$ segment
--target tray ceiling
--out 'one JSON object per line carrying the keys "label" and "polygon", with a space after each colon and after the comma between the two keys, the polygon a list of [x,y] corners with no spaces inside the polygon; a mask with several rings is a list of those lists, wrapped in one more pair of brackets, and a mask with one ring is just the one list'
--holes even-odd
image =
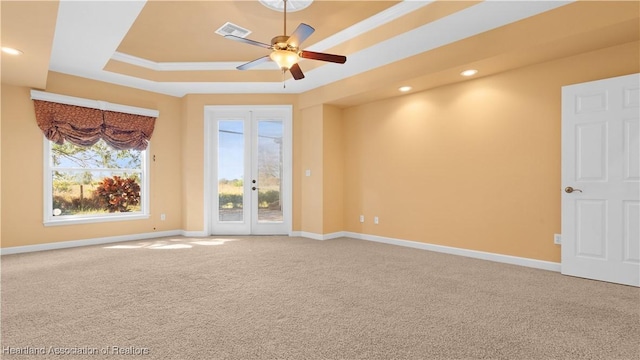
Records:
{"label": "tray ceiling", "polygon": [[[300,64],[307,78],[296,81],[283,75],[274,63],[269,62],[253,70],[239,71],[236,66],[268,54],[268,50],[228,40],[214,32],[227,21],[250,30],[249,39],[269,43],[272,37],[283,34],[283,13],[268,9],[256,1],[64,1],[58,2],[2,2],[2,45],[13,43],[25,49],[24,59],[49,59],[45,69],[176,96],[192,93],[304,93],[330,85],[352,86],[347,96],[374,91],[423,78],[422,88],[460,81],[459,71],[482,63],[481,76],[528,64],[631,41],[638,40],[638,2],[536,1],[336,1],[316,0],[306,9],[287,14],[287,36],[303,21],[317,29],[302,45],[302,49],[347,55],[347,64],[341,65],[303,59]],[[2,82],[44,88],[42,81],[28,79],[20,73],[42,73],[43,65],[23,60],[29,67],[2,56]],[[370,89],[355,89],[352,84],[370,84]],[[34,34],[33,39],[25,38],[25,28]],[[437,85],[426,78],[439,79]],[[521,59],[517,54],[529,54]],[[421,84],[411,84],[420,90]]]}

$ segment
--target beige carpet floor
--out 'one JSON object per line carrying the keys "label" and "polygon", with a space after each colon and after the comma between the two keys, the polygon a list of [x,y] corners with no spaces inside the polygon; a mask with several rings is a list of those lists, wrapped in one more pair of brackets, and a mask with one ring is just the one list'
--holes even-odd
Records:
{"label": "beige carpet floor", "polygon": [[640,359],[640,289],[564,276],[557,273],[346,238],[324,241],[282,237],[241,237],[196,239],[177,237],[42,252],[1,256],[1,331],[2,359],[389,359]]}

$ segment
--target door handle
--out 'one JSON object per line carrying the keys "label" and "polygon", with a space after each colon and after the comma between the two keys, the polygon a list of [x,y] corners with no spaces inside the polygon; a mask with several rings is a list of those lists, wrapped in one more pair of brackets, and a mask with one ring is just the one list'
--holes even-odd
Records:
{"label": "door handle", "polygon": [[250,188],[254,191],[258,189],[260,188],[258,188],[254,186],[255,187]]}
{"label": "door handle", "polygon": [[584,192],[580,189],[574,189],[573,187],[569,186],[564,189],[566,193],[580,192]]}

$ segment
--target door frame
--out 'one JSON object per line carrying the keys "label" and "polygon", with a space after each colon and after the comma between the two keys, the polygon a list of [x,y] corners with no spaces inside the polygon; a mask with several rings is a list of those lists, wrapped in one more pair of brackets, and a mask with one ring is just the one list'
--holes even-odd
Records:
{"label": "door frame", "polygon": [[[217,157],[213,155],[216,135],[215,115],[219,113],[250,111],[258,112],[263,111],[283,111],[286,115],[284,120],[283,139],[283,177],[282,181],[283,201],[283,221],[285,225],[286,235],[292,235],[293,177],[292,143],[293,133],[293,105],[210,105],[204,106],[204,176],[203,190],[204,200],[204,233],[208,236],[214,233],[212,217],[217,202],[214,198],[214,183],[217,184]],[[249,187],[249,182],[244,185]]]}

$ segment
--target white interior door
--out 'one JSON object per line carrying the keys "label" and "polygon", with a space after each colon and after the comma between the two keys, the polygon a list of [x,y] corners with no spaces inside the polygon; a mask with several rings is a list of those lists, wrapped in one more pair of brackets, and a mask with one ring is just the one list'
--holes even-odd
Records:
{"label": "white interior door", "polygon": [[291,229],[291,107],[240,107],[217,106],[208,108],[210,167],[211,200],[210,234],[249,234],[264,235],[289,234]]}
{"label": "white interior door", "polygon": [[640,73],[614,78],[563,87],[562,94],[562,274],[636,286],[640,285]]}

